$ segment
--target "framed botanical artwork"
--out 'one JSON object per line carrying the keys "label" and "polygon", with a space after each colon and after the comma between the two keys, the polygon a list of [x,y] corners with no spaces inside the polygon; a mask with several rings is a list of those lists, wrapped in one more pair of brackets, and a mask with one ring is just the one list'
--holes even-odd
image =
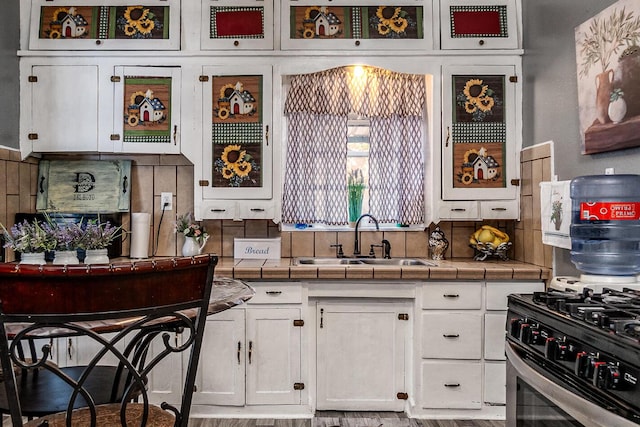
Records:
{"label": "framed botanical artwork", "polygon": [[633,0],[620,0],[597,15],[575,28],[579,116],[582,141],[581,150],[583,154],[592,154],[640,146],[640,3]]}

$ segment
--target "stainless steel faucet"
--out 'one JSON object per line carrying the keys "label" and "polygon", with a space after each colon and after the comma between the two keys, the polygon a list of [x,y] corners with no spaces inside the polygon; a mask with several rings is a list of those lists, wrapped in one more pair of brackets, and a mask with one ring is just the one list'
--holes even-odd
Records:
{"label": "stainless steel faucet", "polygon": [[379,225],[377,219],[372,216],[373,215],[367,214],[362,214],[358,219],[355,226],[355,240],[353,256],[361,256],[359,237],[358,231],[360,222],[364,217],[368,217],[372,219],[374,221],[376,228],[377,231],[379,231]]}

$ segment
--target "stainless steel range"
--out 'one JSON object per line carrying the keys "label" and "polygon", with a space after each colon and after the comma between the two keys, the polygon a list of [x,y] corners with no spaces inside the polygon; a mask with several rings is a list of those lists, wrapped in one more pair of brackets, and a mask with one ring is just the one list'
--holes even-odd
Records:
{"label": "stainless steel range", "polygon": [[553,290],[525,295],[510,294],[507,327],[507,427],[523,426],[589,426],[608,427],[639,426],[640,420],[640,291],[632,289],[614,290],[605,288],[597,294],[586,287],[583,292]]}

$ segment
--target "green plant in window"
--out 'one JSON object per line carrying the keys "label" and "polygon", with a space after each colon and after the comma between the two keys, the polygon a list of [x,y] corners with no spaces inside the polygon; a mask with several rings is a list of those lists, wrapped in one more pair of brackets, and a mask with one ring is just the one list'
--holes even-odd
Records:
{"label": "green plant in window", "polygon": [[348,202],[349,222],[356,222],[361,215],[363,198],[363,194],[366,187],[364,181],[364,177],[361,169],[352,169],[348,174]]}

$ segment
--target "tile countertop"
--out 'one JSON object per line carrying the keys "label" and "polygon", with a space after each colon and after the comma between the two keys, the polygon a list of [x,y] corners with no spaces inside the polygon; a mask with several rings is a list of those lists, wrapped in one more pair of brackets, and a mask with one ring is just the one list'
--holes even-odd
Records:
{"label": "tile countertop", "polygon": [[471,259],[459,259],[436,261],[424,259],[438,266],[321,266],[307,265],[301,266],[293,264],[293,258],[284,258],[271,260],[257,259],[237,259],[220,257],[215,272],[216,276],[226,276],[240,279],[297,280],[319,279],[340,280],[366,280],[370,279],[387,280],[549,280],[551,276],[551,270],[547,268],[515,261],[492,260],[488,261],[475,261]]}

